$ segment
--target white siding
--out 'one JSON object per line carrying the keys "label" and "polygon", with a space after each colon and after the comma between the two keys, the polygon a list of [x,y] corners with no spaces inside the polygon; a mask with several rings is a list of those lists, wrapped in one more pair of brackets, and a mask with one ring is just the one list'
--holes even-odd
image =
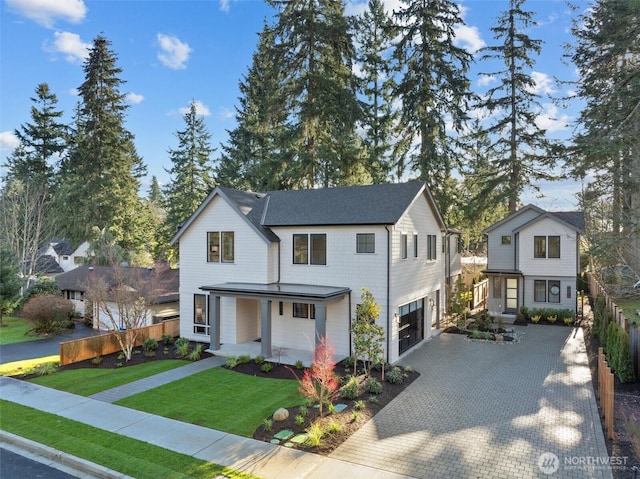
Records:
{"label": "white siding", "polygon": [[[548,276],[567,276],[571,274],[577,274],[578,269],[577,262],[576,232],[551,218],[545,218],[521,230],[519,236],[519,268],[528,275]],[[534,258],[534,236],[560,236],[560,258]]]}
{"label": "white siding", "polygon": [[[528,210],[516,215],[511,219],[490,232],[488,235],[487,245],[488,251],[488,270],[513,270],[517,268],[516,263],[515,252],[516,238],[513,232],[515,229],[540,215],[534,210]],[[511,236],[511,245],[502,245],[502,236]]]}
{"label": "white siding", "polygon": [[[193,333],[193,294],[205,294],[199,287],[229,282],[254,282],[265,283],[273,280],[273,258],[268,257],[278,250],[270,246],[222,197],[216,196],[184,233],[180,239],[180,298],[181,336],[200,341],[209,341],[209,336]],[[207,263],[207,235],[208,231],[235,231],[234,263]],[[221,326],[221,340],[234,343],[237,336],[235,322],[235,301],[223,299],[221,309],[224,313]]]}

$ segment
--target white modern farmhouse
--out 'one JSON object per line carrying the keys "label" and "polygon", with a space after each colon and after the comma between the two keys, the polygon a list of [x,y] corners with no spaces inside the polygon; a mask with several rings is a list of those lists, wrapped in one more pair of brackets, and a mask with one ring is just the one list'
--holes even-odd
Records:
{"label": "white modern farmhouse", "polygon": [[[234,351],[257,352],[266,358],[282,354],[283,350],[307,353],[307,363],[319,338],[326,336],[339,356],[350,355],[350,322],[365,287],[382,307],[378,323],[386,330],[386,360],[393,362],[415,345],[436,333],[443,313],[446,272],[456,273],[457,253],[442,245],[457,233],[448,231],[424,182],[405,183],[256,193],[216,187],[172,239],[172,244],[179,243],[181,336],[194,340],[210,342],[210,350],[222,352],[232,345]],[[448,258],[454,267],[444,268]]]}
{"label": "white modern farmhouse", "polygon": [[580,239],[584,231],[584,216],[582,212],[548,212],[533,205],[528,205],[506,217],[483,231],[487,238],[488,250],[488,261],[487,268],[484,272],[490,280],[488,308],[490,314],[505,319],[514,318],[520,307],[566,309],[576,310],[577,300],[576,288],[577,276],[580,272]]}

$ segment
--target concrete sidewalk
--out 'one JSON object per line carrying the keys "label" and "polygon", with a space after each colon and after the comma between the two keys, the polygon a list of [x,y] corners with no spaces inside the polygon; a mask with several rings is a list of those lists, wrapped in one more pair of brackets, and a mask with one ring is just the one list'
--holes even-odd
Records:
{"label": "concrete sidewalk", "polygon": [[[525,334],[517,345],[469,341],[464,336],[443,334],[419,347],[401,361],[422,373],[418,379],[328,457],[302,452],[125,408],[95,399],[78,396],[10,378],[0,378],[0,398],[15,402],[195,457],[267,478],[296,478],[323,479],[330,477],[397,479],[406,478],[524,478],[611,479],[611,470],[605,467],[585,469],[567,464],[566,460],[606,459],[607,453],[594,394],[581,328],[533,325],[518,329]],[[197,366],[188,365],[133,384],[130,389],[111,390],[112,397],[125,397],[183,376]],[[207,362],[198,367],[214,367],[215,358]],[[111,401],[106,391],[102,399]]]}
{"label": "concrete sidewalk", "polygon": [[400,479],[409,477],[391,472],[274,445],[150,414],[44,387],[12,378],[0,377],[0,398],[60,416],[161,447],[265,478],[284,479],[293,478],[325,479],[329,477],[343,476],[352,479],[368,479],[372,477],[384,479]]}

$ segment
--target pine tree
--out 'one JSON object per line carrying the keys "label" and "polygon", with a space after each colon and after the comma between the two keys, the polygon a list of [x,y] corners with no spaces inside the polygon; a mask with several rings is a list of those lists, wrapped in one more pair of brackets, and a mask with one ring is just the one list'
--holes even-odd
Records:
{"label": "pine tree", "polygon": [[207,196],[215,185],[214,178],[214,168],[211,156],[215,150],[209,145],[211,136],[204,122],[203,117],[197,114],[195,102],[191,102],[189,109],[183,116],[186,129],[177,131],[178,147],[168,151],[172,167],[166,170],[171,176],[171,180],[164,189],[165,199],[165,208],[167,213],[166,226],[169,230],[169,238],[174,234],[178,226],[192,215],[200,204]]}
{"label": "pine tree", "polygon": [[466,120],[467,104],[470,98],[469,83],[467,76],[471,55],[454,44],[454,26],[463,23],[459,13],[459,7],[451,0],[403,0],[401,9],[393,14],[400,33],[394,56],[399,63],[402,75],[398,82],[396,97],[402,100],[402,111],[400,116],[397,135],[396,154],[400,161],[399,166],[401,172],[407,165],[419,173],[419,177],[427,182],[442,213],[446,217],[449,212],[449,199],[451,195],[451,172],[456,165],[456,139],[447,133],[447,123],[451,122],[454,131],[460,131]]}
{"label": "pine tree", "polygon": [[148,193],[148,200],[152,203],[159,205],[163,203],[164,197],[157,178],[154,174],[152,178]]}
{"label": "pine tree", "polygon": [[15,134],[19,141],[19,146],[9,158],[7,165],[8,169],[7,176],[8,181],[15,179],[25,182],[34,182],[39,185],[51,186],[52,177],[54,172],[53,164],[64,151],[66,147],[67,126],[59,121],[64,113],[56,109],[57,99],[55,93],[51,92],[47,83],[41,83],[35,89],[36,97],[30,97],[34,105],[31,108],[31,116],[32,122],[21,125],[19,129],[15,130]]}
{"label": "pine tree", "polygon": [[540,105],[538,101],[539,95],[533,92],[535,85],[531,72],[534,62],[531,55],[541,53],[542,41],[530,38],[525,32],[529,28],[535,25],[532,12],[523,10],[524,0],[510,0],[509,8],[497,20],[497,24],[491,28],[495,38],[500,44],[483,48],[482,60],[498,60],[504,64],[504,68],[496,72],[484,73],[498,79],[499,84],[488,91],[485,99],[478,106],[492,114],[493,120],[487,131],[493,140],[492,155],[496,173],[492,178],[488,178],[487,186],[493,188],[502,188],[507,195],[509,212],[516,211],[521,193],[528,187],[536,188],[535,181],[541,179],[555,179],[548,171],[554,164],[554,145],[547,137],[546,131],[538,127],[535,121]]}
{"label": "pine tree", "polygon": [[146,229],[147,213],[138,196],[139,180],[147,171],[135,148],[133,135],[125,129],[124,123],[127,107],[125,96],[120,90],[124,82],[119,76],[123,70],[116,65],[117,55],[110,49],[111,43],[104,36],[97,36],[82,67],[86,77],[79,89],[80,101],[76,112],[74,140],[68,155],[62,162],[60,180],[61,187],[56,199],[57,203],[56,211],[61,215],[60,221],[65,236],[73,241],[82,241],[90,238],[94,227],[111,231],[118,243],[127,250],[142,248],[149,239]]}
{"label": "pine tree", "polygon": [[[572,29],[577,41],[569,56],[578,69],[580,80],[577,87],[577,97],[585,102],[578,121],[579,128],[574,138],[575,146],[569,167],[573,175],[583,178],[594,174],[594,180],[588,184],[583,200],[592,199],[596,202],[583,204],[587,212],[605,198],[609,201],[611,210],[611,226],[607,228],[611,234],[599,237],[600,246],[615,263],[624,262],[633,270],[636,276],[640,276],[640,66],[637,56],[640,51],[640,4],[633,0],[607,1],[597,0],[585,15],[580,16]],[[605,245],[601,243],[605,238],[609,238]]]}
{"label": "pine tree", "polygon": [[285,128],[288,114],[280,83],[280,74],[271,56],[274,46],[274,35],[266,24],[259,36],[259,42],[250,68],[239,84],[241,96],[239,100],[240,104],[236,109],[236,128],[228,132],[229,140],[223,147],[217,173],[217,181],[222,185],[245,190],[262,191],[286,189],[291,188],[294,183],[290,148],[285,135]]}
{"label": "pine tree", "polygon": [[356,97],[356,79],[352,72],[355,53],[352,41],[350,24],[344,13],[344,3],[340,0],[270,0],[270,4],[278,8],[277,20],[272,32],[275,36],[272,60],[279,70],[285,102],[284,107],[290,114],[285,148],[290,148],[294,155],[293,176],[296,182],[294,186],[309,187],[351,183],[353,174],[360,175],[358,151],[359,147],[355,132],[355,125],[361,114]]}
{"label": "pine tree", "polygon": [[367,9],[357,23],[357,35],[360,46],[358,57],[362,73],[363,114],[362,125],[364,129],[363,145],[367,153],[367,165],[374,183],[387,182],[394,169],[393,150],[393,129],[399,113],[393,108],[393,92],[395,88],[395,72],[391,56],[393,39],[395,28],[392,19],[386,14],[382,0],[369,0]]}

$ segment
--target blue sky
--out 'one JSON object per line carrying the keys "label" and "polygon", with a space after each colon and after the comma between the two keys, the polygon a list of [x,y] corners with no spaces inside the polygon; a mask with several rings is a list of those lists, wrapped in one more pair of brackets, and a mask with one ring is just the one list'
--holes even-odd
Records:
{"label": "blue sky", "polygon": [[[112,42],[111,48],[118,56],[130,108],[125,127],[135,135],[137,148],[150,172],[141,192],[145,195],[151,175],[156,175],[162,184],[170,179],[164,168],[170,168],[167,150],[177,146],[174,132],[185,127],[182,115],[192,100],[196,101],[212,136],[212,143],[218,150],[235,124],[234,111],[238,96],[238,82],[249,66],[263,22],[272,18],[275,12],[261,0],[0,0],[0,165],[16,145],[14,130],[30,120],[31,98],[38,83],[47,82],[59,99],[58,107],[65,112],[65,122],[69,123],[78,99],[75,89],[83,82],[82,62],[93,39],[100,34]],[[535,11],[539,26],[527,32],[531,37],[544,40],[542,55],[537,57],[533,72],[542,107],[537,121],[555,138],[568,138],[579,106],[556,107],[549,98],[571,94],[570,88],[555,83],[553,79],[575,80],[575,68],[562,62],[563,43],[573,41],[570,32],[572,14],[564,0],[528,0],[524,9]],[[473,53],[482,46],[495,44],[490,28],[496,16],[508,6],[507,0],[462,0],[460,4],[466,25],[455,30],[459,44]],[[580,182],[565,181],[542,185],[546,198],[537,198],[531,193],[522,198],[525,203],[534,202],[542,207],[557,210],[571,209],[577,202],[573,195],[580,190]],[[474,90],[481,93],[491,86],[491,80],[477,74],[494,70],[490,65],[474,65],[470,75]],[[347,3],[348,14],[364,11],[365,2]],[[399,8],[399,0],[386,0],[388,10]],[[0,167],[0,177],[6,171]]]}

